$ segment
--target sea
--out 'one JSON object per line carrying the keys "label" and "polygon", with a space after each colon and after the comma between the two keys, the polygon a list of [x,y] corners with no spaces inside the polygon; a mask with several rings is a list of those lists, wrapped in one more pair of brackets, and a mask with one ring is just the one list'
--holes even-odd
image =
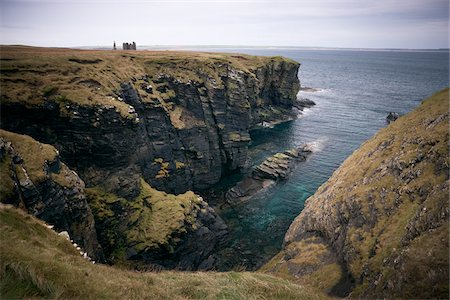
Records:
{"label": "sea", "polygon": [[386,116],[391,112],[396,112],[402,115],[408,113],[420,104],[423,99],[444,88],[449,86],[449,50],[382,50],[271,48],[210,48],[194,48],[197,51],[230,52],[269,56],[284,56],[301,63],[298,75],[302,87],[313,88],[298,92],[298,97],[312,100],[317,104],[309,109],[305,109],[297,120],[276,126],[251,132],[250,165],[257,165],[270,155],[307,143],[313,144],[314,152],[305,162],[300,162],[289,178],[272,189],[237,207],[216,209],[229,227],[230,232],[227,240],[215,254],[217,260],[216,269],[220,271],[233,270],[255,270],[276,254],[281,248],[284,236],[292,221],[302,210],[306,201],[332,174],[348,156],[380,129],[387,126]]}

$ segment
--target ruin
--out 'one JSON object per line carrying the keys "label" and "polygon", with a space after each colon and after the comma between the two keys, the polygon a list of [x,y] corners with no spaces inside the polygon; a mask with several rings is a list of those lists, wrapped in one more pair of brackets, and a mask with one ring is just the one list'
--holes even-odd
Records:
{"label": "ruin", "polygon": [[130,43],[123,43],[123,50],[136,50],[136,43],[134,42]]}

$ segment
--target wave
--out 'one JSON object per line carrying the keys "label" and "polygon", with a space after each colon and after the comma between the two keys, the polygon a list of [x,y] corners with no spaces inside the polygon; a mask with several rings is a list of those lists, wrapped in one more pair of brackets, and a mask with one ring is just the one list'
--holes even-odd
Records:
{"label": "wave", "polygon": [[298,117],[298,118],[302,118],[312,114],[315,112],[314,109],[308,108],[304,108],[300,113]]}
{"label": "wave", "polygon": [[314,153],[316,153],[322,151],[327,143],[329,139],[328,137],[321,137],[309,143],[307,143],[307,144],[310,150]]}

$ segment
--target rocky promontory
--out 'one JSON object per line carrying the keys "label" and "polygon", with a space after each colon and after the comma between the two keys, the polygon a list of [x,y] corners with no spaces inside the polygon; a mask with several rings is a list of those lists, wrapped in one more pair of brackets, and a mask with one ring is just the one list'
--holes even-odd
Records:
{"label": "rocky promontory", "polygon": [[191,192],[209,188],[227,174],[238,171],[245,165],[250,138],[249,130],[265,122],[280,122],[294,119],[297,113],[292,109],[300,86],[297,75],[299,63],[280,57],[261,57],[233,54],[158,51],[120,52],[10,46],[2,46],[1,83],[1,128],[29,136],[39,142],[52,145],[58,150],[60,158],[70,169],[75,171],[86,186],[86,195],[94,215],[98,237],[109,262],[133,260],[169,267],[192,269],[210,266],[209,254],[226,232],[226,226],[205,201]]}
{"label": "rocky promontory", "polygon": [[445,89],[427,99],[413,112],[399,118],[366,142],[346,160],[306,203],[305,208],[291,225],[285,237],[284,249],[265,266],[264,270],[292,279],[303,284],[311,284],[335,295],[368,298],[402,298],[406,299],[449,298],[449,255],[449,152],[448,148],[449,136],[448,126],[449,118],[449,90]]}

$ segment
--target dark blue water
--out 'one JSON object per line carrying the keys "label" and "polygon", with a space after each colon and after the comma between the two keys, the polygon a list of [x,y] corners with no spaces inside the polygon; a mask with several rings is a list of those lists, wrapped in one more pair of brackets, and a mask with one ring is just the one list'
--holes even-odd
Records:
{"label": "dark blue water", "polygon": [[266,194],[256,198],[237,208],[221,210],[220,214],[231,227],[230,242],[217,254],[220,261],[219,268],[223,270],[243,265],[249,269],[255,268],[275,254],[281,246],[284,235],[291,222],[302,210],[306,199],[315,192],[320,185],[325,182],[344,160],[366,140],[373,136],[378,130],[386,125],[386,116],[391,110],[404,115],[420,104],[421,100],[449,85],[449,55],[448,51],[436,52],[349,51],[320,50],[237,49],[208,49],[216,51],[238,52],[259,55],[281,55],[294,59],[302,64],[298,75],[303,87],[320,88],[319,92],[300,92],[299,96],[308,98],[316,102],[316,106],[307,110],[298,120],[253,133],[250,153],[253,165],[260,162],[267,156],[305,143],[314,143],[317,151],[304,163],[300,163],[290,178]]}

